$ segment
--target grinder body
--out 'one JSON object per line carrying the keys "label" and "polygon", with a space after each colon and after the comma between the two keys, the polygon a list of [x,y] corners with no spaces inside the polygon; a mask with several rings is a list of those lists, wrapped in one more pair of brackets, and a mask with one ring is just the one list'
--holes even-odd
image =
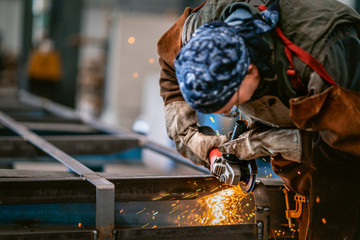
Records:
{"label": "grinder body", "polygon": [[[209,157],[211,165],[210,169],[212,174],[214,175],[226,184],[233,185],[237,185],[239,184],[244,193],[250,193],[253,189],[255,185],[256,176],[257,172],[257,168],[255,160],[243,160],[239,158],[234,155],[226,154],[223,155],[218,149],[219,148],[215,148],[210,151]],[[234,130],[232,135],[231,140],[237,139],[241,133],[247,131],[247,122],[243,120],[236,121]]]}

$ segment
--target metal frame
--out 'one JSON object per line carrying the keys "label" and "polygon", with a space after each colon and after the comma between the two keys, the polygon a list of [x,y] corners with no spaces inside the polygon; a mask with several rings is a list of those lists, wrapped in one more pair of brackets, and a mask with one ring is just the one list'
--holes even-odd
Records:
{"label": "metal frame", "polygon": [[[162,200],[181,199],[184,193],[194,193],[199,186],[185,185],[185,181],[195,181],[199,184],[205,186],[207,190],[191,197],[193,199],[210,193],[209,189],[214,189],[220,186],[227,187],[211,176],[205,168],[193,164],[174,150],[156,143],[139,134],[134,133],[124,129],[107,127],[100,122],[83,116],[71,109],[20,90],[19,99],[33,107],[43,109],[70,122],[83,123],[100,132],[104,132],[112,136],[103,135],[103,138],[108,140],[131,141],[130,147],[136,146],[148,149],[170,158],[176,162],[183,164],[199,171],[205,175],[174,177],[139,177],[113,178],[104,174],[94,172],[61,150],[56,146],[61,146],[61,140],[48,137],[41,137],[36,134],[4,113],[0,112],[0,123],[19,135],[26,141],[63,164],[80,177],[76,177],[73,173],[68,173],[67,177],[43,178],[37,173],[31,176],[27,176],[28,173],[17,172],[18,176],[10,175],[4,179],[0,179],[0,184],[26,193],[26,203],[40,203],[44,200],[36,194],[43,191],[43,183],[49,201],[62,202],[72,201],[77,202],[96,202],[96,231],[87,231],[77,232],[79,239],[86,239],[90,236],[94,239],[106,240],[111,239],[135,239],[146,236],[150,239],[158,239],[150,237],[160,232],[165,236],[177,239],[176,237],[185,237],[192,231],[199,233],[204,231],[210,233],[197,236],[196,239],[215,239],[217,229],[226,230],[237,236],[246,236],[250,239],[255,236],[260,240],[268,239],[270,211],[270,200],[266,188],[270,186],[276,186],[277,191],[283,181],[279,180],[262,179],[267,183],[266,187],[261,183],[257,183],[255,190],[254,188],[256,224],[243,226],[238,225],[211,227],[199,227],[181,228],[182,235],[177,228],[155,229],[115,229],[115,203],[121,201],[152,201],[156,195],[160,195],[166,192],[174,193],[166,197],[162,196]],[[9,192],[3,189],[0,195],[3,204],[17,203]],[[56,191],[50,194],[46,190],[47,184],[59,184],[55,188],[62,192],[60,199]],[[22,146],[21,141],[15,137],[5,137],[16,146]],[[81,182],[90,183],[97,189],[95,193],[87,187]],[[39,239],[47,239],[43,236],[56,236],[53,231],[40,236]],[[80,190],[73,194],[72,186],[77,186]],[[60,231],[58,236],[65,234]],[[123,187],[115,188],[118,184]],[[38,236],[36,232],[31,236]]]}
{"label": "metal frame", "polygon": [[[22,206],[27,205],[31,206],[36,205],[41,209],[53,204],[84,204],[96,203],[96,196],[90,183],[78,177],[73,173],[62,172],[52,173],[37,171],[0,170],[0,198],[5,205],[15,205],[17,209]],[[139,201],[142,210],[144,203],[161,205],[167,202],[169,206],[178,200],[191,202],[196,199],[228,187],[209,175],[177,176],[117,177],[106,174],[98,174],[115,185],[115,201],[117,205],[115,211],[116,219],[123,218],[118,209],[125,208],[127,202],[131,204]],[[144,239],[158,239],[159,234],[176,239],[192,237],[196,239],[216,239],[216,231],[223,233],[221,237],[234,235],[248,239],[268,240],[270,220],[270,205],[276,208],[279,203],[278,198],[283,196],[281,189],[281,181],[273,181],[266,179],[261,179],[265,184],[257,183],[254,191],[255,207],[255,216],[256,224],[246,224],[226,226],[176,227],[161,227],[156,229],[135,227],[136,228],[123,228],[118,225],[114,228],[113,234],[114,239]],[[44,227],[39,231],[35,228],[29,239],[34,239],[42,232],[47,232],[52,234],[57,231],[47,225],[40,225]],[[83,233],[84,229],[76,229],[82,233],[80,239],[89,239],[90,230]],[[63,236],[67,232],[72,235],[72,230],[67,223],[61,231]],[[97,231],[93,232],[95,239],[101,239]],[[19,236],[28,232],[23,229],[18,232]],[[278,218],[275,212],[271,212],[273,218]],[[131,219],[137,215],[133,214],[127,218]],[[0,228],[0,239],[4,233]],[[196,189],[204,189],[198,193]],[[213,233],[211,237],[206,232]],[[274,193],[269,195],[269,190]],[[277,201],[269,201],[273,198]],[[280,222],[286,222],[285,218]],[[167,213],[165,209],[162,214]],[[190,203],[183,204],[185,211],[185,205]],[[51,212],[44,211],[51,215]],[[22,239],[20,236],[15,239]],[[275,192],[277,197],[273,196]],[[43,237],[38,239],[47,239]]]}
{"label": "metal frame", "polygon": [[[99,234],[97,238],[106,240],[113,238],[115,201],[115,185],[105,178],[100,176],[45,139],[36,134],[24,125],[19,123],[9,116],[0,111],[0,123],[17,134],[22,137],[24,141],[30,143],[35,146],[46,154],[52,157],[76,173],[85,180],[96,186],[96,228]],[[71,109],[53,102],[47,99],[36,96],[20,89],[19,94],[19,99],[24,102],[35,107],[42,108],[55,115],[60,116],[66,119],[77,119],[94,128],[108,133],[114,135],[119,139],[128,138],[137,139],[140,147],[147,148],[171,158],[175,161],[196,169],[201,172],[208,173],[206,169],[193,164],[185,158],[179,155],[175,150],[168,148],[162,146],[149,140],[140,134],[136,134],[126,130],[113,129],[105,126],[98,121],[85,118]]]}
{"label": "metal frame", "polygon": [[96,188],[96,227],[99,233],[100,239],[112,239],[112,231],[114,227],[115,193],[115,186],[105,178],[101,177],[91,170],[73,158],[44,139],[40,137],[2,112],[0,112],[0,122],[23,138],[25,141],[29,142],[57,160],[86,180],[93,184]]}

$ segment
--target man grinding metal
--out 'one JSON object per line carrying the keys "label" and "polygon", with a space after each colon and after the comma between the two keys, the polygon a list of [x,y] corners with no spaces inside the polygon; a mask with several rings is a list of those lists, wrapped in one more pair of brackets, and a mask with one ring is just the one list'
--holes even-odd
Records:
{"label": "man grinding metal", "polygon": [[[208,0],[196,9],[186,8],[183,14],[158,42],[161,70],[160,82],[161,92],[165,105],[166,126],[169,137],[174,141],[177,151],[197,164],[211,169],[209,154],[212,149],[217,148],[224,154],[233,154],[244,161],[263,156],[271,156],[271,162],[274,172],[283,179],[284,183],[295,192],[306,197],[307,204],[299,223],[299,239],[360,239],[360,183],[358,175],[360,163],[360,17],[356,11],[334,0],[278,0],[259,6],[251,3],[257,1],[225,0]],[[253,121],[252,128],[231,141],[226,135],[207,135],[198,124],[196,112],[215,113],[236,116],[239,110]]]}

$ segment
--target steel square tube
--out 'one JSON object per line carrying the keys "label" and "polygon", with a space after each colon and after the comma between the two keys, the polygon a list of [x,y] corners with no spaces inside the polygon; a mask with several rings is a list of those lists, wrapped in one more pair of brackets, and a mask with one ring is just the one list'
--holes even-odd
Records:
{"label": "steel square tube", "polygon": [[93,230],[84,230],[70,231],[72,230],[66,231],[47,231],[39,230],[41,231],[31,232],[24,231],[8,232],[1,232],[0,235],[0,239],[3,240],[58,240],[67,240],[71,239],[82,240],[96,240],[97,233]]}
{"label": "steel square tube", "polygon": [[[14,174],[9,173],[8,169],[5,179],[1,177],[1,172],[5,170],[0,170],[0,198],[2,204],[22,204],[26,203],[30,204],[51,203],[84,202],[96,202],[96,197],[93,185],[86,181],[85,178],[73,176],[68,173],[58,174],[56,178],[52,177],[48,178],[34,178],[36,172],[32,174],[28,177],[24,177],[26,171],[22,171],[20,176],[16,177],[16,170],[13,170]],[[114,177],[98,174],[107,178],[115,187],[115,201],[119,202],[136,201],[151,201],[157,198],[164,200],[173,199],[183,199],[184,195],[191,199],[201,197],[228,187],[215,178],[209,175],[187,176],[172,176],[140,177]]]}
{"label": "steel square tube", "polygon": [[118,229],[116,235],[116,239],[121,240],[139,240],[137,239],[146,240],[181,240],[185,239],[198,240],[209,240],[230,239],[253,240],[257,239],[256,224],[244,224],[240,225],[214,226],[191,227],[171,228],[140,229]]}
{"label": "steel square tube", "polygon": [[[139,140],[134,138],[105,135],[73,135],[71,136],[43,136],[44,139],[58,148],[70,155],[100,155],[116,153],[133,148],[138,147],[139,145]],[[25,141],[20,137],[15,136],[3,137],[0,136],[0,157],[15,157],[38,156],[44,155],[44,153],[37,148]]]}

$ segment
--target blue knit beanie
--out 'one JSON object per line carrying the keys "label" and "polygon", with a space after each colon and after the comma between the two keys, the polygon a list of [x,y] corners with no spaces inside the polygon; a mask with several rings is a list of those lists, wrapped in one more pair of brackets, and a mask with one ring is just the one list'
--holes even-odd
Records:
{"label": "blue knit beanie", "polygon": [[271,61],[271,51],[268,46],[259,35],[270,30],[275,27],[278,19],[278,14],[277,7],[272,7],[276,9],[269,9],[264,12],[254,15],[252,18],[244,20],[243,24],[236,26],[232,26],[220,21],[216,21],[199,27],[194,33],[190,40],[180,51],[174,62],[177,77],[182,95],[189,105],[199,112],[208,113],[214,112],[222,108],[230,99],[237,90],[246,74],[250,63],[254,63],[259,69],[260,73],[265,72],[274,72],[274,67]]}

